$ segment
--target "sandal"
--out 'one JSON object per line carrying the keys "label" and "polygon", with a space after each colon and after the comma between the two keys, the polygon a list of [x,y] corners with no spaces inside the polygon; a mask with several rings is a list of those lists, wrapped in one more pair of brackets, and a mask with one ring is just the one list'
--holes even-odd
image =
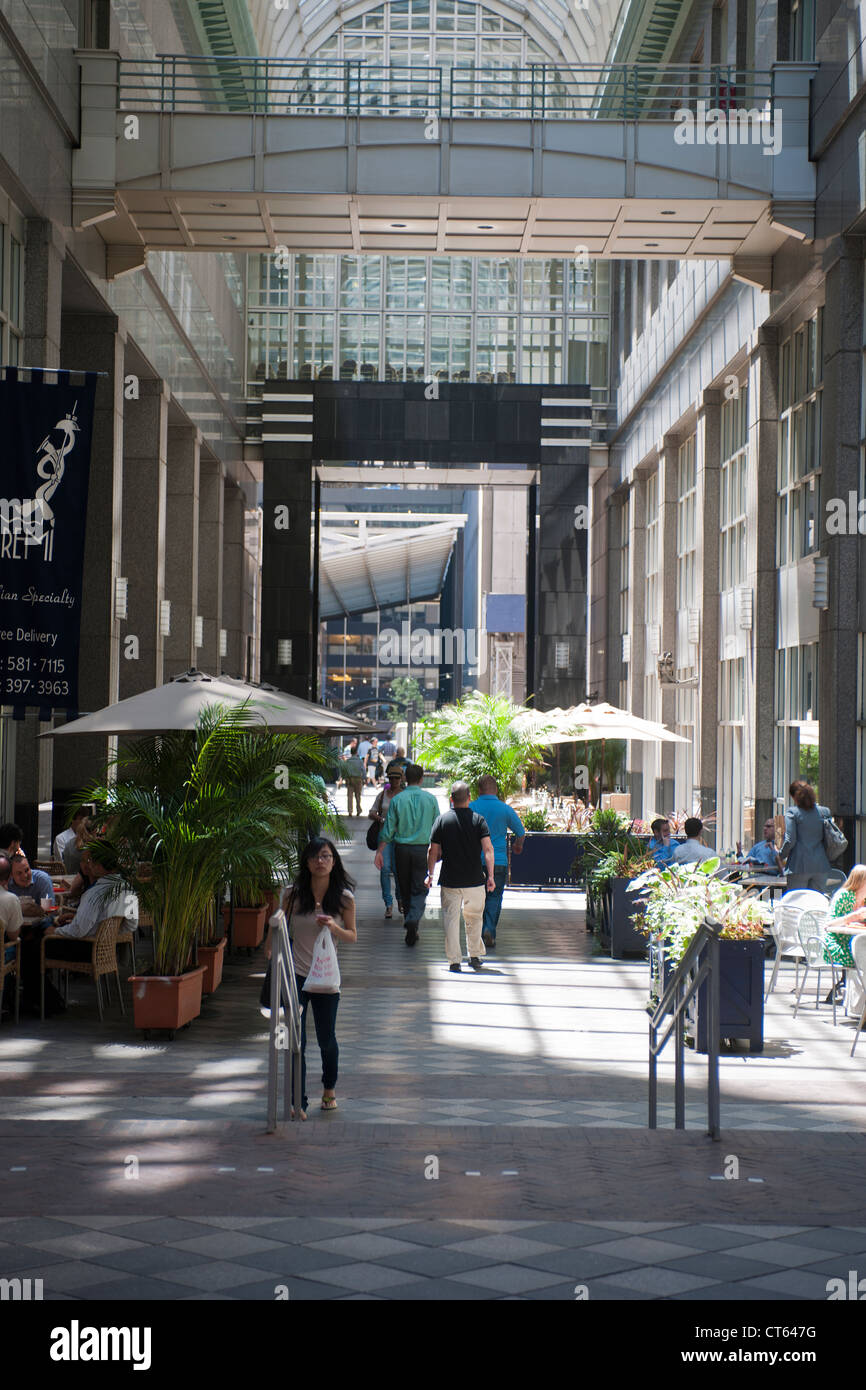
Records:
{"label": "sandal", "polygon": [[321,1109],[324,1111],[332,1111],[338,1109],[336,1096],[327,1096],[323,1095],[321,1105]]}
{"label": "sandal", "polygon": [[[300,1117],[301,1121],[307,1121],[307,1114],[305,1110],[301,1108],[300,1113]],[[295,1110],[293,1106],[291,1109],[291,1118],[294,1119],[295,1117]]]}

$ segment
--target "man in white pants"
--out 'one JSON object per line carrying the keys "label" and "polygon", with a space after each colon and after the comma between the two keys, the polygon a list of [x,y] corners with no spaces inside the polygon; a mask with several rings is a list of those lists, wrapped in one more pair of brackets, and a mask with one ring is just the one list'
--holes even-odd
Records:
{"label": "man in white pants", "polygon": [[481,960],[486,953],[482,938],[483,916],[487,893],[494,890],[494,852],[487,821],[469,808],[470,788],[465,782],[457,782],[451,790],[451,810],[437,818],[431,829],[426,886],[431,887],[435,864],[441,859],[440,889],[444,923],[446,956],[452,972],[461,972],[460,916],[462,906],[464,918],[469,962],[474,970],[481,971]]}

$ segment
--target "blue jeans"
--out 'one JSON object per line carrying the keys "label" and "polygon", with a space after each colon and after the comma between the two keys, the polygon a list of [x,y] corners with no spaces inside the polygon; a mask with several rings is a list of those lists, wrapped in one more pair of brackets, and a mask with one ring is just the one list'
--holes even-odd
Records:
{"label": "blue jeans", "polygon": [[382,846],[383,860],[383,866],[380,872],[380,881],[382,896],[386,907],[391,907],[393,902],[391,882],[391,877],[394,872],[394,847],[392,842],[387,842]]}
{"label": "blue jeans", "polygon": [[488,892],[486,896],[482,929],[482,933],[489,933],[495,942],[497,926],[501,911],[504,891],[508,874],[507,865],[494,865],[494,872],[495,887],[493,892]]}
{"label": "blue jeans", "polygon": [[335,1034],[335,1021],[340,998],[340,993],[331,994],[305,993],[302,988],[305,979],[296,975],[296,981],[302,1017],[301,1048],[301,1082],[303,1097],[301,1109],[308,1109],[306,1086],[306,1065],[307,1007],[311,1003],[317,1040],[322,1058],[322,1084],[324,1090],[332,1090],[337,1085],[339,1050]]}

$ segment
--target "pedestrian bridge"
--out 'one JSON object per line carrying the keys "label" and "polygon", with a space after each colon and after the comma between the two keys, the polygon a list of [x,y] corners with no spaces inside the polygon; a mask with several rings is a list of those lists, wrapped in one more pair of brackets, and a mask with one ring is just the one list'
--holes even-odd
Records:
{"label": "pedestrian bridge", "polygon": [[269,251],[274,250],[556,256],[733,259],[735,274],[768,286],[773,255],[789,236],[810,239],[814,234],[815,165],[809,161],[809,94],[814,65],[780,63],[765,71],[679,66],[533,67],[502,70],[379,67],[358,61],[323,63],[276,59],[166,57],[151,62],[122,60],[114,53],[82,52],[81,63],[81,146],[74,156],[75,223],[98,226],[107,246],[108,273],[115,276],[143,264],[146,249]]}

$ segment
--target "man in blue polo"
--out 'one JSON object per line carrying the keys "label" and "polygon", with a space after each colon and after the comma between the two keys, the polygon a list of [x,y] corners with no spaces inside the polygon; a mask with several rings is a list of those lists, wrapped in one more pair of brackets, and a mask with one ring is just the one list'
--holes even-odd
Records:
{"label": "man in blue polo", "polygon": [[439,806],[436,797],[422,788],[423,766],[410,763],[405,770],[406,787],[391,799],[380,835],[375,861],[376,868],[381,871],[384,864],[384,847],[391,842],[394,846],[394,866],[404,918],[406,946],[416,945],[420,920],[423,915],[428,892],[426,880],[428,870],[427,854],[432,826],[439,816]]}
{"label": "man in blue polo", "polygon": [[509,830],[513,835],[512,852],[518,854],[522,852],[526,831],[516,811],[500,799],[497,781],[492,775],[480,777],[478,784],[479,796],[470,803],[470,809],[482,816],[487,823],[494,850],[494,890],[486,894],[482,938],[486,947],[496,949],[496,934],[507,876],[507,858],[506,837]]}

